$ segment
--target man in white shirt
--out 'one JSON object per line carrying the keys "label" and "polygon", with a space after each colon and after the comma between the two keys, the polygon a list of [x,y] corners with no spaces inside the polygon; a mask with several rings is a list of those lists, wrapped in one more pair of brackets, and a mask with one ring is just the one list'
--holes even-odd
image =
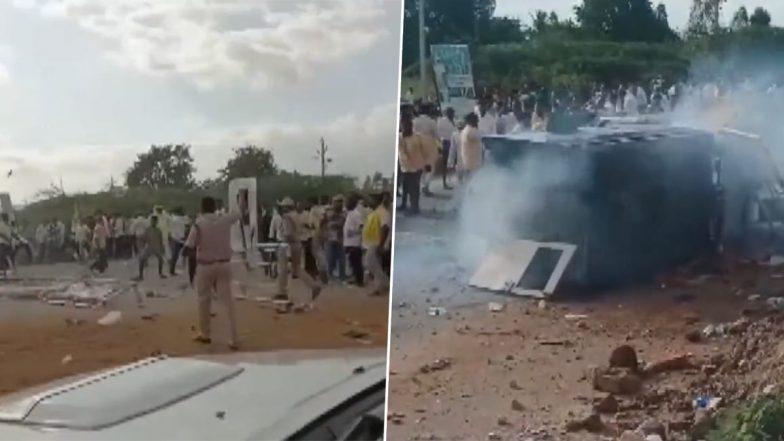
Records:
{"label": "man in white shirt", "polygon": [[157,220],[157,226],[161,231],[163,235],[164,239],[164,256],[171,256],[171,248],[169,240],[166,238],[170,237],[171,231],[171,218],[168,212],[166,212],[162,206],[158,205],[154,209],[152,216],[156,216]]}
{"label": "man in white shirt", "polygon": [[442,156],[443,176],[443,188],[446,190],[450,189],[447,182],[448,172],[448,161],[451,150],[452,139],[456,129],[454,118],[455,116],[454,110],[449,106],[444,112],[443,116],[440,117],[437,122],[437,133],[441,143],[442,149],[441,158]]}
{"label": "man in white shirt", "polygon": [[143,243],[144,235],[148,225],[147,220],[142,214],[138,214],[131,223],[130,228],[132,239],[132,256],[135,260],[141,252]]}
{"label": "man in white shirt", "polygon": [[270,226],[269,237],[273,240],[277,242],[282,242],[283,240],[281,230],[281,226],[282,218],[280,214],[280,207],[276,206],[273,210],[272,221],[271,219]]}
{"label": "man in white shirt", "polygon": [[47,227],[45,223],[41,223],[36,227],[35,234],[35,240],[37,244],[38,259],[41,264],[45,260],[46,250],[47,231]]}
{"label": "man in white shirt", "polygon": [[170,235],[167,241],[170,241],[171,257],[169,264],[169,269],[170,275],[175,276],[176,274],[176,265],[179,260],[186,238],[186,229],[188,222],[187,218],[182,207],[178,207],[173,210],[173,213],[170,218]]}
{"label": "man in white shirt", "polygon": [[478,124],[478,129],[481,136],[497,134],[497,119],[494,113],[488,108],[487,104],[481,104],[480,107],[480,116]]}
{"label": "man in white shirt", "polygon": [[461,133],[465,126],[464,121],[458,121],[455,132],[453,134],[451,140],[451,147],[447,164],[447,169],[455,171],[458,179],[458,183],[462,183],[462,169],[460,152],[461,154]]}
{"label": "man in white shirt", "polygon": [[365,218],[365,214],[363,208],[359,203],[360,198],[356,195],[351,195],[346,202],[346,206],[347,214],[343,229],[344,239],[344,246],[346,251],[348,263],[357,286],[364,286],[364,270],[362,248],[362,231]]}

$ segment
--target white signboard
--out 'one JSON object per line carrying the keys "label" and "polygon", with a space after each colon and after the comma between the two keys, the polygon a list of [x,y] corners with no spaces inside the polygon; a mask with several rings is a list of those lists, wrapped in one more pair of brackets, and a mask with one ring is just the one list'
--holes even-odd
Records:
{"label": "white signboard", "polygon": [[436,84],[438,89],[440,105],[442,109],[449,107],[454,108],[457,118],[462,118],[469,113],[473,112],[476,104],[475,90],[470,53],[467,45],[431,45],[431,54]]}
{"label": "white signboard", "polygon": [[241,197],[247,198],[247,204],[249,215],[245,222],[238,222],[232,227],[231,236],[231,244],[234,252],[238,253],[251,252],[247,259],[251,260],[255,259],[257,252],[258,233],[257,230],[258,221],[257,216],[257,182],[255,178],[237,178],[229,182],[228,197],[228,207],[230,212],[239,210],[238,198]]}

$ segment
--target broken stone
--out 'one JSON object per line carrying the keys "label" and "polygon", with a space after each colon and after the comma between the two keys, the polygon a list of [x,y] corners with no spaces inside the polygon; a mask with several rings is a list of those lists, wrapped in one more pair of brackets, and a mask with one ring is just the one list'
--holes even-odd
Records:
{"label": "broken stone", "polygon": [[120,322],[122,318],[122,312],[114,310],[109,312],[97,321],[98,324],[104,326],[111,326],[116,324]]}
{"label": "broken stone", "polygon": [[685,339],[690,342],[693,343],[699,343],[702,339],[702,333],[698,330],[692,330],[685,335]]}
{"label": "broken stone", "polygon": [[505,310],[506,305],[504,304],[499,303],[495,302],[492,302],[488,303],[488,310],[491,312],[501,312]]}
{"label": "broken stone", "polygon": [[511,424],[507,418],[502,416],[498,418],[497,423],[500,426],[507,426],[511,425]]}
{"label": "broken stone", "polygon": [[359,331],[351,329],[352,330],[344,331],[343,336],[354,339],[364,339],[370,335],[367,332]]}
{"label": "broken stone", "polygon": [[424,373],[423,374],[435,372],[447,369],[452,365],[452,361],[449,359],[438,359],[433,362],[420,367],[420,373]]}
{"label": "broken stone", "polygon": [[522,390],[522,389],[516,381],[517,380],[512,380],[510,383],[509,387],[514,390]]}
{"label": "broken stone", "polygon": [[636,432],[629,430],[625,430],[619,439],[619,441],[646,441],[646,440],[643,435],[640,434]]}
{"label": "broken stone", "polygon": [[502,439],[501,435],[495,432],[489,432],[487,436],[488,441],[498,441],[502,440]]}
{"label": "broken stone", "polygon": [[619,408],[619,404],[616,398],[612,395],[608,395],[603,398],[596,404],[594,408],[598,413],[603,414],[613,414],[617,412]]}
{"label": "broken stone", "polygon": [[64,356],[60,363],[63,365],[65,365],[69,363],[73,360],[73,358],[71,354],[67,354],[69,355]]}
{"label": "broken stone", "polygon": [[565,428],[569,432],[577,432],[585,430],[591,433],[598,433],[602,432],[605,428],[605,426],[598,414],[593,414],[588,417],[584,419],[580,420],[571,421],[567,423]]}
{"label": "broken stone", "polygon": [[701,439],[707,435],[712,428],[713,424],[713,419],[709,410],[705,409],[698,409],[695,413],[694,419],[694,423],[690,431],[690,434],[693,439]]}
{"label": "broken stone", "polygon": [[691,360],[691,354],[684,354],[671,357],[654,362],[648,364],[645,369],[645,374],[654,374],[689,369],[695,367]]}
{"label": "broken stone", "polygon": [[727,329],[729,333],[735,335],[740,334],[746,331],[750,324],[749,318],[742,317],[737,320],[729,325],[728,329]]}
{"label": "broken stone", "polygon": [[627,368],[636,371],[639,367],[639,363],[637,358],[636,351],[631,345],[623,345],[613,350],[610,356],[609,363],[610,367]]}
{"label": "broken stone", "polygon": [[629,370],[623,369],[613,369],[607,370],[595,369],[593,372],[593,386],[595,390],[601,391],[616,395],[633,395],[637,393],[642,389],[643,383],[641,378]]}
{"label": "broken stone", "polygon": [[515,399],[513,399],[511,403],[511,406],[512,410],[519,412],[521,412],[525,409],[522,403]]}
{"label": "broken stone", "polygon": [[646,436],[653,435],[658,435],[662,440],[666,440],[666,428],[662,423],[655,419],[651,418],[646,420],[639,426],[637,431],[641,433]]}

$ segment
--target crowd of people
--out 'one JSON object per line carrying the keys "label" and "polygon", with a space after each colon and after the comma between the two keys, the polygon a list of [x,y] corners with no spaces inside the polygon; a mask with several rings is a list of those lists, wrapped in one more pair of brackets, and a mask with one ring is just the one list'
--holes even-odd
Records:
{"label": "crowd of people", "polygon": [[451,190],[450,176],[455,176],[458,184],[463,184],[481,167],[484,157],[482,136],[519,133],[529,131],[557,131],[587,123],[597,115],[620,115],[633,116],[671,111],[683,94],[689,92],[689,86],[678,83],[666,88],[661,79],[652,81],[648,89],[638,84],[623,85],[613,88],[598,85],[582,98],[570,91],[551,91],[543,87],[528,86],[522,91],[515,90],[505,93],[494,90],[482,90],[473,111],[460,117],[452,107],[442,109],[431,99],[414,100],[412,90],[408,90],[400,115],[398,194],[401,200],[400,209],[407,214],[417,214],[420,210],[419,203],[420,195],[432,196],[431,185],[439,172],[444,190]]}
{"label": "crowd of people", "polygon": [[[35,227],[34,243],[38,261],[50,262],[69,257],[87,264],[97,275],[106,272],[112,260],[135,259],[139,266],[135,281],[144,281],[146,267],[153,257],[156,262],[159,277],[176,276],[178,266],[187,266],[190,283],[197,290],[199,301],[199,333],[195,340],[210,343],[210,305],[213,295],[225,302],[229,313],[230,335],[229,347],[236,348],[237,343],[231,286],[240,275],[231,266],[237,254],[231,244],[231,229],[240,220],[248,224],[247,203],[239,203],[237,211],[228,213],[219,199],[204,197],[197,216],[187,216],[182,206],[167,212],[162,206],[155,206],[151,213],[127,217],[120,214],[109,215],[101,211],[82,219],[75,217],[69,230],[56,218]],[[251,228],[252,243],[259,243],[261,249],[274,251],[260,253],[267,276],[277,279],[277,291],[272,298],[277,301],[289,302],[288,279],[295,279],[307,285],[315,302],[325,284],[354,284],[361,287],[370,285],[370,295],[388,295],[391,263],[392,219],[391,194],[384,192],[363,197],[359,194],[318,198],[297,202],[286,196],[274,206],[260,209],[257,214],[258,223]],[[21,239],[7,213],[0,216],[0,271],[13,268],[13,245]],[[255,251],[246,249],[242,254],[250,273],[249,254]]]}

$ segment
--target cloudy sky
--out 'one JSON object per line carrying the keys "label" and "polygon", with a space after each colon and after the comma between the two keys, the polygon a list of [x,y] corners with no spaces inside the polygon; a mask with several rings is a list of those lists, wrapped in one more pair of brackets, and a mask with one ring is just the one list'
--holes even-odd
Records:
{"label": "cloudy sky", "polygon": [[[583,2],[576,0],[497,0],[496,14],[522,18],[526,23],[530,23],[530,14],[537,10],[555,11],[563,18],[573,16],[573,7]],[[724,8],[723,18],[725,22],[729,22],[737,9],[742,6],[746,6],[750,13],[757,7],[765,7],[771,14],[774,24],[784,26],[784,0],[728,0]],[[663,2],[667,7],[670,18],[670,25],[677,29],[684,29],[688,19],[690,6],[692,2],[688,0],[652,0],[653,5]]]}
{"label": "cloudy sky", "polygon": [[211,177],[230,156],[232,147],[250,142],[271,149],[282,168],[317,174],[320,164],[313,158],[320,136],[325,136],[334,161],[331,171],[363,176],[378,170],[390,175],[394,168],[396,113],[399,55],[400,0],[1,0],[0,5],[0,191],[10,191],[16,204],[30,198],[36,191],[62,179],[66,191],[91,191],[104,187],[112,177],[119,181],[137,154],[153,144],[187,142],[192,144],[198,178]]}

